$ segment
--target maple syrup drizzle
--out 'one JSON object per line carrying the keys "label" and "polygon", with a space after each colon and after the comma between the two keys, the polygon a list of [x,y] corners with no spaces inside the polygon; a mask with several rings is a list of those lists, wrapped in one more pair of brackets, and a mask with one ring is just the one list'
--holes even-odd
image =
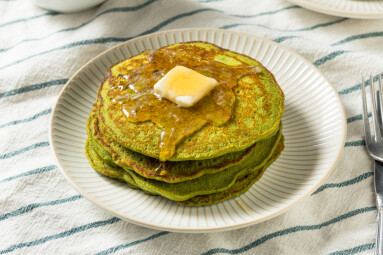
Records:
{"label": "maple syrup drizzle", "polygon": [[[164,161],[174,155],[176,146],[183,138],[190,135],[208,123],[215,125],[222,125],[228,121],[231,117],[231,113],[235,98],[232,88],[236,86],[239,79],[244,76],[250,74],[258,73],[257,67],[246,64],[242,62],[237,66],[230,66],[214,60],[217,51],[201,51],[198,47],[193,50],[186,48],[188,52],[183,51],[182,46],[173,51],[165,49],[161,49],[156,51],[149,51],[145,53],[149,61],[135,62],[141,66],[130,70],[122,65],[118,70],[119,75],[113,77],[109,80],[111,85],[108,95],[114,104],[120,104],[121,109],[129,121],[134,122],[138,122],[151,121],[161,128],[160,151],[159,159]],[[181,65],[198,72],[208,77],[212,77],[218,81],[219,85],[193,106],[188,108],[179,107],[174,103],[157,95],[153,89],[154,84],[176,65]],[[164,167],[160,167],[158,172],[163,175]]]}

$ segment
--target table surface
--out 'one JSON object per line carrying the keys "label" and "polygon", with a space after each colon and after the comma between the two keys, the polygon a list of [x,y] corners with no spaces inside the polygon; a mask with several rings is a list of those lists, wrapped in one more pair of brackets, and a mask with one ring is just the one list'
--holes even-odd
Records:
{"label": "table surface", "polygon": [[[257,1],[235,0],[160,0],[108,1],[97,7],[81,13],[65,14],[48,11],[35,6],[31,1],[13,0],[0,0],[0,254],[243,254],[373,254],[376,229],[376,210],[373,186],[373,162],[366,152],[363,132],[361,98],[361,76],[373,74],[375,79],[383,72],[383,19],[368,20],[339,17],[314,12],[282,0]],[[348,131],[344,150],[339,163],[324,184],[310,196],[288,211],[265,222],[241,229],[217,233],[195,234],[170,233],[142,227],[120,220],[97,207],[79,195],[65,179],[57,167],[49,146],[48,130],[52,109],[63,86],[78,69],[98,54],[128,39],[158,31],[194,27],[218,28],[244,32],[264,37],[286,46],[301,55],[316,66],[329,80],[339,93],[346,113]]]}

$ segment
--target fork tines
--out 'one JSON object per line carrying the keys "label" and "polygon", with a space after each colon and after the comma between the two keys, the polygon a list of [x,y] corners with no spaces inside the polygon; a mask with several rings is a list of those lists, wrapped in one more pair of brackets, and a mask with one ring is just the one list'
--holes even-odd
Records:
{"label": "fork tines", "polygon": [[[379,85],[375,85],[374,79],[372,75],[370,75],[370,81],[369,79],[371,93],[372,97],[372,111],[371,113],[373,121],[374,138],[375,142],[382,140],[382,118],[383,100],[383,96],[381,92],[383,88],[381,74],[375,77]],[[362,79],[362,87],[363,109],[363,117],[365,133],[366,143],[368,143],[368,141],[372,141],[369,122],[368,117],[367,105],[366,90],[366,82],[364,76]],[[376,95],[374,94],[376,90]]]}

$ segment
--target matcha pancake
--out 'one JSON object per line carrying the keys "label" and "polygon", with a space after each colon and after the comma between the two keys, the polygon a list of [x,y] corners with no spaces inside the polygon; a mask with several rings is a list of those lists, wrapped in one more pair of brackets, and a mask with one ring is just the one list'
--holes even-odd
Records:
{"label": "matcha pancake", "polygon": [[[152,194],[157,194],[176,201],[181,201],[186,200],[197,195],[202,195],[214,193],[222,191],[233,185],[236,179],[249,173],[257,171],[262,168],[273,154],[281,136],[281,132],[278,132],[275,136],[260,142],[256,145],[263,149],[256,153],[252,152],[239,164],[229,167],[224,170],[214,174],[209,174],[187,181],[175,183],[168,183],[151,179],[147,179],[139,175],[132,170],[127,168],[123,168],[133,179],[136,186],[145,191]],[[96,155],[89,153],[87,154],[91,157],[98,157]],[[89,143],[95,143],[94,139],[90,138]],[[101,159],[104,164],[114,164],[106,162]],[[89,160],[94,162],[97,160],[91,159]],[[102,156],[102,152],[97,154]],[[94,146],[91,148],[95,148],[98,146]],[[102,174],[102,170],[98,172]]]}
{"label": "matcha pancake", "polygon": [[161,162],[160,160],[146,156],[130,150],[115,142],[112,135],[108,133],[107,129],[101,121],[99,121],[97,113],[97,101],[96,106],[92,113],[88,123],[88,135],[93,138],[96,149],[103,160],[114,163],[129,170],[132,170],[143,177],[171,183],[180,182],[196,178],[205,174],[209,174],[216,173],[223,170],[228,167],[241,163],[248,155],[254,155],[259,153],[263,148],[255,144],[241,151],[229,153],[225,155],[210,159],[196,161],[194,160],[174,162],[172,161]]}
{"label": "matcha pancake", "polygon": [[[100,118],[118,143],[130,150],[165,161],[199,160],[213,158],[232,152],[244,150],[257,142],[271,137],[277,132],[284,109],[283,105],[284,97],[272,74],[257,61],[246,56],[223,49],[211,44],[198,42],[171,45],[155,51],[149,51],[121,62],[111,67],[107,79],[101,84],[98,95],[100,102]],[[189,108],[179,107],[171,101],[159,98],[154,92],[153,87],[167,72],[175,66],[184,66],[218,81],[219,85],[195,105]]]}
{"label": "matcha pancake", "polygon": [[254,59],[219,47],[208,43],[191,42],[171,45],[160,49],[147,51],[113,65],[100,85],[95,103],[86,125],[88,136],[85,148],[88,159],[92,167],[102,175],[127,183],[132,188],[140,189],[148,194],[161,196],[188,205],[195,206],[216,203],[239,195],[249,189],[254,182],[258,180],[266,169],[280,154],[284,147],[283,141],[281,117],[284,110],[284,95],[270,72]]}

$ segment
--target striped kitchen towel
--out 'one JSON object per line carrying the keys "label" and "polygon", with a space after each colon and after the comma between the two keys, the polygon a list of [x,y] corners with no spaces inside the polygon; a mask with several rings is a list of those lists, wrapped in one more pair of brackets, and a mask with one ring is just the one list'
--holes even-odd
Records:
{"label": "striped kitchen towel", "polygon": [[[233,0],[110,0],[95,8],[81,13],[67,14],[52,12],[34,6],[31,1],[15,0],[0,0],[0,238],[0,254],[210,254],[373,254],[376,229],[376,211],[373,187],[373,163],[366,152],[363,134],[361,100],[361,75],[374,74],[374,79],[383,72],[383,20],[360,20],[331,16],[310,11],[283,0]],[[48,139],[49,120],[53,106],[62,87],[74,73],[90,59],[121,42],[157,31],[192,27],[205,27],[227,29],[249,33],[267,38],[290,48],[315,65],[331,82],[339,93],[346,112],[348,133],[342,157],[330,177],[309,197],[282,215],[250,227],[219,233],[193,234],[180,234],[146,228],[120,220],[87,201],[70,186],[59,171],[50,149]]]}

